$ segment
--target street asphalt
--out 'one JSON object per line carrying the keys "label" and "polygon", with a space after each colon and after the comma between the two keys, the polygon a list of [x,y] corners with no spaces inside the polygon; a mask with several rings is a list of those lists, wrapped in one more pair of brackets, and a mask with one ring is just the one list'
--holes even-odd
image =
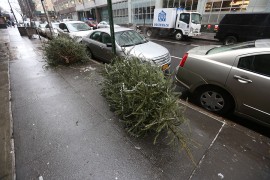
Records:
{"label": "street asphalt", "polygon": [[[82,65],[64,66],[54,68],[48,67],[42,56],[42,41],[36,38],[21,37],[16,27],[6,29],[0,29],[0,108],[0,180],[17,179],[21,180],[38,179],[87,179],[99,180],[110,179],[136,179],[140,180],[157,179],[165,180],[172,179],[264,179],[270,179],[270,139],[236,124],[229,123],[223,118],[207,113],[199,108],[179,100],[182,105],[186,107],[185,115],[189,123],[181,126],[191,140],[190,148],[196,165],[194,165],[184,151],[179,151],[172,146],[168,146],[166,136],[161,136],[156,145],[152,144],[153,138],[152,134],[140,140],[129,136],[126,132],[118,117],[111,112],[105,100],[100,94],[102,78],[99,72],[103,65],[94,61]],[[13,137],[15,150],[13,150]]]}

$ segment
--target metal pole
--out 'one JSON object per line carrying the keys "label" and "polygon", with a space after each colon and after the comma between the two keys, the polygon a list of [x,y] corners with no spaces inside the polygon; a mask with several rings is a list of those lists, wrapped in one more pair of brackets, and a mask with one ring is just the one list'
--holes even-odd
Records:
{"label": "metal pole", "polygon": [[113,17],[112,8],[112,4],[111,0],[107,0],[108,6],[108,13],[109,17],[110,29],[111,36],[112,46],[112,51],[115,56],[116,54],[116,48],[115,43],[114,28]]}
{"label": "metal pole", "polygon": [[10,2],[10,0],[8,0],[9,6],[10,4],[11,12],[12,12],[15,19],[17,26],[18,24],[18,22],[15,15],[11,5]]}
{"label": "metal pole", "polygon": [[41,0],[41,2],[44,12],[45,12],[45,16],[49,26],[50,34],[51,32],[51,36],[53,39],[53,34],[51,29],[52,27],[51,23],[48,17],[48,15],[43,2],[45,0]]}
{"label": "metal pole", "polygon": [[146,32],[146,29],[145,24],[146,14],[145,10],[146,11],[144,7],[143,9],[143,21],[144,19],[143,32],[145,36]]}

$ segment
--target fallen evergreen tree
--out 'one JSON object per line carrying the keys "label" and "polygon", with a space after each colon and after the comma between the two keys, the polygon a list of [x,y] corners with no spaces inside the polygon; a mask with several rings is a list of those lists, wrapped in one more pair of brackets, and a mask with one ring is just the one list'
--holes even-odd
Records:
{"label": "fallen evergreen tree", "polygon": [[85,62],[89,59],[85,45],[82,44],[73,39],[72,39],[67,36],[61,36],[63,37],[58,37],[44,43],[43,46],[45,60],[49,63],[47,64],[51,65],[56,66],[60,64],[67,65],[79,62]]}
{"label": "fallen evergreen tree", "polygon": [[118,58],[114,59],[113,63],[105,65],[105,69],[103,75],[105,79],[104,80],[102,90],[102,94],[107,100],[112,111],[119,116],[123,123],[124,123],[128,133],[136,137],[140,137],[153,132],[155,133],[154,144],[156,143],[157,139],[162,132],[166,132],[170,143],[175,143],[180,145],[180,149],[184,149],[193,160],[192,156],[189,149],[187,139],[179,127],[179,126],[186,121],[183,115],[184,108],[179,105],[178,101],[179,97],[173,90],[173,83],[171,77],[165,77],[160,68],[152,64],[133,57],[128,59],[122,58]]}

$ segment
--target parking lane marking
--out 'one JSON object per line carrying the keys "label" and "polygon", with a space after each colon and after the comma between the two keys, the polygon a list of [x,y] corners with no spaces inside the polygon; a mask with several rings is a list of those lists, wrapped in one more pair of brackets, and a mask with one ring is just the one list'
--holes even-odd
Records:
{"label": "parking lane marking", "polygon": [[187,45],[198,47],[199,45],[192,44],[188,44],[176,42],[169,41],[156,39],[149,39],[152,40],[157,41],[166,42],[174,44]]}

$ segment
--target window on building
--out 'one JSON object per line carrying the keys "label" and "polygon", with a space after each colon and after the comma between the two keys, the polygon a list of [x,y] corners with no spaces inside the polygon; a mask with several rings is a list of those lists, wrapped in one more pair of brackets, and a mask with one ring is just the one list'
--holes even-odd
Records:
{"label": "window on building", "polygon": [[228,12],[233,11],[246,11],[246,9],[249,3],[249,0],[208,0],[205,5],[205,12],[209,12],[226,11]]}
{"label": "window on building", "polygon": [[205,6],[205,12],[211,12],[212,6],[213,3],[211,2],[207,2]]}

